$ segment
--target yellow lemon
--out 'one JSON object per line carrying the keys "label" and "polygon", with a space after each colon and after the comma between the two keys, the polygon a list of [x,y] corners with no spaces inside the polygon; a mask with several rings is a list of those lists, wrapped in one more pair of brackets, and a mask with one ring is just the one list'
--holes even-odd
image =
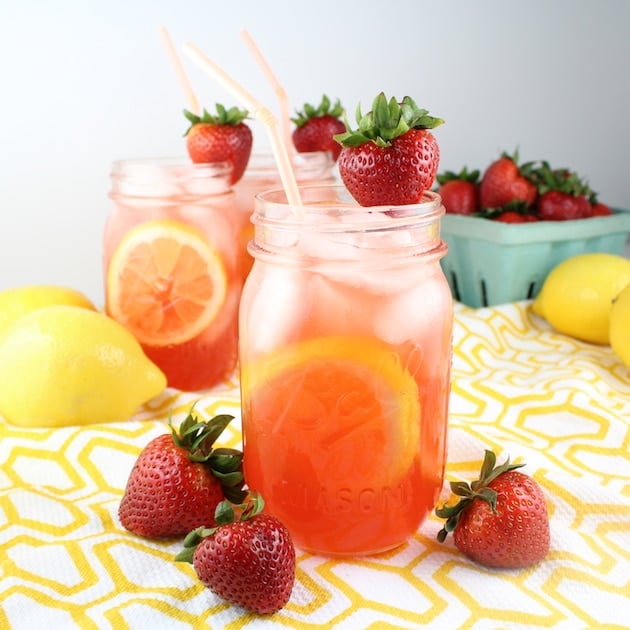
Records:
{"label": "yellow lemon", "polygon": [[58,305],[39,308],[22,317],[7,330],[0,345],[0,413],[10,422],[21,426],[54,427],[126,420],[132,416],[139,406],[160,393],[166,386],[166,377],[144,354],[135,338],[122,326],[104,314],[75,306]]}
{"label": "yellow lemon", "polygon": [[605,253],[587,253],[574,256],[561,262],[550,272],[532,306],[534,312],[545,319],[559,332],[592,343],[605,345],[609,343],[609,326],[611,306],[613,301],[625,286],[630,283],[630,259],[617,255]]}
{"label": "yellow lemon", "polygon": [[621,292],[614,301],[610,313],[610,344],[613,351],[622,361],[626,366],[630,367],[630,282]]}
{"label": "yellow lemon", "polygon": [[56,305],[67,305],[96,310],[94,304],[80,291],[66,287],[54,285],[25,285],[0,291],[0,335],[14,322],[21,317],[34,310],[42,307]]}

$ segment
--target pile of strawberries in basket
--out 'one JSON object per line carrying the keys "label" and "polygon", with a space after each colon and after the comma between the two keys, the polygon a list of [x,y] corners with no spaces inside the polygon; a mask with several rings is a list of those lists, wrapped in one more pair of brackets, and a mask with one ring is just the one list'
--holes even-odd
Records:
{"label": "pile of strawberries in basket", "polygon": [[481,176],[479,170],[468,171],[467,167],[458,173],[447,171],[437,175],[440,194],[447,213],[476,216],[508,223],[523,223],[537,221],[551,221],[572,220],[613,214],[610,207],[598,201],[596,193],[592,191],[584,179],[572,170],[565,168],[554,168],[546,161],[519,163],[517,151],[512,155],[504,153],[496,160],[490,164]]}

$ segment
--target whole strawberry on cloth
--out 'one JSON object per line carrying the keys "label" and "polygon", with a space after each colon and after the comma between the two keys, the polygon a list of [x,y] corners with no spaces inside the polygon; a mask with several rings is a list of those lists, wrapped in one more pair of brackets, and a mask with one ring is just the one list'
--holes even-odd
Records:
{"label": "whole strawberry on cloth", "polygon": [[252,149],[253,141],[253,135],[251,129],[243,122],[247,116],[249,112],[233,107],[227,110],[223,105],[216,103],[216,114],[210,114],[205,108],[201,117],[184,109],[184,115],[191,124],[185,134],[187,151],[191,160],[195,163],[205,163],[228,162],[232,167],[232,174],[230,183],[234,184],[240,180],[248,164]]}
{"label": "whole strawberry on cloth", "polygon": [[448,171],[437,175],[437,179],[439,186],[437,191],[441,198],[445,209],[447,213],[455,214],[470,215],[479,211],[480,207],[479,200],[479,181],[480,170],[475,170],[469,171],[465,166],[460,172]]}
{"label": "whole strawberry on cloth", "polygon": [[439,145],[430,130],[444,123],[442,119],[430,116],[427,110],[419,108],[411,97],[405,96],[400,103],[393,97],[388,101],[384,93],[380,93],[374,100],[370,112],[363,116],[359,105],[356,115],[358,129],[352,130],[346,121],[346,131],[334,137],[343,146],[338,160],[339,174],[347,189],[361,206],[416,204],[420,201],[424,192],[430,190],[433,185],[439,164]]}
{"label": "whole strawberry on cloth", "polygon": [[538,194],[536,185],[532,180],[533,163],[519,164],[518,151],[511,155],[504,152],[501,157],[491,163],[483,173],[479,188],[480,202],[481,208],[501,208],[515,202],[520,202],[527,208],[533,206],[536,201]]}
{"label": "whole strawberry on cloth", "polygon": [[216,506],[226,499],[239,504],[246,495],[242,470],[242,452],[235,449],[214,447],[215,441],[234,417],[230,415],[218,415],[206,422],[198,420],[191,411],[177,430],[171,427],[171,432],[154,438],[141,452],[132,469],[118,511],[120,522],[128,530],[140,536],[156,538],[183,536],[195,528],[213,523]]}
{"label": "whole strawberry on cloth", "polygon": [[456,547],[477,563],[490,567],[513,569],[531,566],[541,561],[548,552],[550,544],[550,533],[546,501],[541,488],[532,478],[515,470],[524,464],[511,465],[508,458],[502,465],[496,466],[496,457],[493,452],[486,450],[479,479],[469,484],[462,482],[450,482],[452,494],[462,498],[454,505],[445,504],[434,511],[438,517],[446,519],[446,523],[436,537],[442,543],[452,531]]}
{"label": "whole strawberry on cloth", "polygon": [[296,126],[292,134],[292,140],[295,147],[298,152],[330,151],[336,161],[341,151],[341,145],[334,140],[334,135],[345,132],[345,126],[341,119],[344,109],[338,99],[333,105],[327,96],[323,95],[321,103],[316,107],[306,102],[302,110],[296,112],[296,117],[291,119]]}
{"label": "whole strawberry on cloth", "polygon": [[215,517],[217,525],[210,528],[200,527],[189,533],[184,542],[184,549],[175,557],[176,561],[191,562],[198,577],[206,587],[225,600],[259,614],[271,614],[283,608],[290,598],[295,579],[295,549],[289,532],[282,522],[274,516],[263,513],[264,501],[261,495],[252,493],[246,502],[236,507],[225,501],[218,505]]}

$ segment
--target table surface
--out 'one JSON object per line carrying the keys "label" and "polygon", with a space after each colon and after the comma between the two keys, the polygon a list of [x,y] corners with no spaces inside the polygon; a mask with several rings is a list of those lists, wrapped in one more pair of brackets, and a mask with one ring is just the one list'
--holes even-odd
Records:
{"label": "table surface", "polygon": [[522,470],[538,480],[548,498],[552,548],[543,563],[520,571],[491,570],[475,565],[454,548],[451,537],[442,545],[435,540],[442,523],[432,516],[402,547],[381,556],[341,560],[297,552],[296,582],[288,605],[271,617],[258,617],[219,599],[197,581],[190,565],[172,562],[182,542],[146,540],[130,534],[118,523],[117,508],[131,468],[142,447],[165,430],[169,413],[177,425],[195,400],[199,414],[231,413],[237,417],[224,436],[229,445],[241,447],[238,381],[195,395],[168,390],[128,422],[56,429],[21,429],[0,421],[0,628],[144,629],[149,628],[420,628],[628,628],[630,576],[630,373],[607,347],[593,346],[556,333],[530,312],[528,301],[477,310],[456,304],[447,479],[473,479],[486,448],[527,464]]}

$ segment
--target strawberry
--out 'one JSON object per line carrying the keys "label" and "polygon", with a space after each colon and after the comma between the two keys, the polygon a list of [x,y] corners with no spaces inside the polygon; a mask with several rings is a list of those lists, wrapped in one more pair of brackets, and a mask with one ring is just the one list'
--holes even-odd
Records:
{"label": "strawberry", "polygon": [[565,168],[551,168],[548,162],[543,161],[538,168],[534,170],[533,176],[537,184],[539,196],[536,204],[537,214],[541,220],[572,220],[590,217],[592,212],[590,197],[593,193],[585,182],[575,173]]}
{"label": "strawberry", "polygon": [[608,205],[603,203],[596,200],[591,200],[591,211],[590,216],[594,217],[597,216],[608,216],[613,214],[612,209]]}
{"label": "strawberry", "polygon": [[491,163],[484,172],[479,188],[480,202],[482,208],[498,208],[515,201],[523,201],[528,208],[533,205],[537,197],[537,190],[535,184],[528,179],[531,163],[524,164],[519,167],[517,151],[513,156],[503,153],[500,158]]}
{"label": "strawberry", "polygon": [[226,501],[218,505],[215,517],[217,525],[211,528],[200,527],[189,533],[184,542],[184,549],[175,557],[176,561],[191,562],[198,577],[207,588],[225,600],[260,614],[270,614],[276,612],[286,605],[290,597],[295,579],[295,551],[289,531],[280,520],[273,516],[262,513],[264,502],[261,495],[252,494],[247,503],[239,505],[240,517],[236,518],[233,507]]}
{"label": "strawberry", "polygon": [[296,127],[292,134],[293,144],[298,152],[330,151],[336,161],[341,151],[341,145],[334,140],[333,136],[345,132],[345,125],[340,119],[344,112],[343,107],[338,99],[332,107],[330,99],[324,94],[321,103],[317,108],[305,102],[302,111],[296,111],[297,117],[290,119],[295,123]]}
{"label": "strawberry", "polygon": [[220,104],[216,104],[217,114],[212,116],[204,109],[202,116],[198,116],[184,109],[184,114],[191,124],[185,134],[187,150],[191,160],[195,163],[228,162],[232,167],[231,184],[235,184],[242,176],[247,166],[251,153],[253,141],[252,131],[243,121],[249,112],[233,107],[228,110]]}
{"label": "strawberry", "polygon": [[537,202],[537,212],[540,219],[554,221],[571,220],[587,218],[591,216],[591,204],[585,196],[581,195],[574,195],[557,190],[552,190],[541,195]]}
{"label": "strawberry", "polygon": [[519,212],[515,210],[509,210],[509,209],[501,212],[494,217],[494,220],[505,223],[524,223],[535,222],[538,220],[536,216],[530,213]]}
{"label": "strawberry", "polygon": [[538,221],[538,218],[533,207],[528,207],[526,203],[515,199],[504,206],[496,208],[481,208],[476,214],[476,216],[505,223],[525,223]]}
{"label": "strawberry", "polygon": [[136,534],[147,537],[170,537],[184,535],[196,527],[213,523],[215,507],[226,498],[237,503],[243,500],[246,493],[243,489],[242,453],[236,449],[214,448],[214,442],[233,418],[229,415],[219,415],[206,422],[201,422],[190,412],[177,431],[171,426],[171,433],[155,437],[141,452],[131,471],[119,509],[119,517],[123,527]]}
{"label": "strawberry", "polygon": [[462,498],[456,505],[445,505],[436,509],[436,516],[447,519],[444,528],[440,530],[437,537],[440,542],[444,541],[449,532],[453,532],[456,547],[477,563],[490,567],[514,569],[530,566],[542,560],[548,552],[550,541],[549,523],[545,498],[541,488],[532,478],[515,470],[524,464],[515,465],[509,464],[509,458],[501,465],[495,467],[496,459],[494,452],[486,450],[479,480],[469,485],[464,482],[450,482],[451,492]]}
{"label": "strawberry", "polygon": [[442,119],[429,116],[427,110],[418,108],[414,100],[407,96],[399,104],[394,97],[388,102],[383,92],[373,100],[372,110],[363,117],[359,106],[356,115],[358,129],[353,131],[346,120],[346,132],[334,137],[343,146],[338,162],[341,179],[352,196],[361,206],[414,204],[420,201],[424,192],[432,187],[437,172],[439,160],[439,148],[436,140],[430,130],[443,123]]}
{"label": "strawberry", "polygon": [[437,174],[437,180],[440,185],[437,192],[441,196],[442,202],[447,213],[469,215],[479,211],[479,198],[478,189],[479,169],[469,172],[465,166],[459,173],[448,171],[442,174]]}

